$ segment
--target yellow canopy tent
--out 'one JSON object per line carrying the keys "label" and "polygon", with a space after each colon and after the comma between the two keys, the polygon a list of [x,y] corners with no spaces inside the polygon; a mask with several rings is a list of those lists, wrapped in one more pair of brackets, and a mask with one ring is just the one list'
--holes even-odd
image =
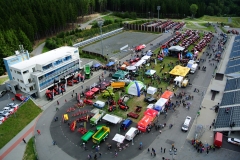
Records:
{"label": "yellow canopy tent", "polygon": [[186,67],[183,67],[179,65],[176,66],[168,73],[175,76],[180,76],[184,77],[189,73],[190,69],[191,68]]}

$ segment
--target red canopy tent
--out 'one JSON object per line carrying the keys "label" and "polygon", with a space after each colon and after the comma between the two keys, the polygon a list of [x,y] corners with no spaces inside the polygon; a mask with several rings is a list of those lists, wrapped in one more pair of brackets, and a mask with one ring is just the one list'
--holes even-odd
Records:
{"label": "red canopy tent", "polygon": [[154,119],[154,118],[148,115],[146,115],[138,122],[137,126],[140,131],[145,132],[146,132],[146,130],[149,124],[150,125],[151,124]]}
{"label": "red canopy tent", "polygon": [[144,113],[144,115],[146,115],[150,116],[154,118],[158,115],[158,111],[157,111],[153,109],[147,109]]}
{"label": "red canopy tent", "polygon": [[169,91],[166,91],[162,94],[161,98],[170,99],[172,97],[173,93],[174,92]]}

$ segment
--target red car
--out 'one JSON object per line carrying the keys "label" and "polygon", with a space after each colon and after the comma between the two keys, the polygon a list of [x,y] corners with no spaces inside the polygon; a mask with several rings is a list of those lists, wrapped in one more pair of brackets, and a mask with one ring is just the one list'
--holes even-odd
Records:
{"label": "red car", "polygon": [[127,115],[127,117],[131,117],[137,119],[139,116],[139,114],[133,112],[129,112]]}
{"label": "red car", "polygon": [[138,52],[147,47],[145,46],[147,45],[143,44],[135,47],[135,51]]}
{"label": "red car", "polygon": [[20,101],[24,101],[25,99],[25,98],[22,94],[18,93],[16,95],[15,93],[15,98]]}

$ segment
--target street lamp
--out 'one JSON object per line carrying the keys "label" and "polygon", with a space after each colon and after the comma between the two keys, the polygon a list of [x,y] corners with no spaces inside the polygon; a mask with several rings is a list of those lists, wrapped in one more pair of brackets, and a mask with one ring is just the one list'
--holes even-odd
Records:
{"label": "street lamp", "polygon": [[102,27],[104,23],[102,20],[99,20],[98,23],[99,28],[100,26],[101,39],[101,43],[102,53],[102,57],[103,55],[103,49],[102,36]]}
{"label": "street lamp", "polygon": [[169,150],[169,154],[172,155],[172,160],[173,160],[173,155],[177,155],[177,150],[178,149],[174,148]]}

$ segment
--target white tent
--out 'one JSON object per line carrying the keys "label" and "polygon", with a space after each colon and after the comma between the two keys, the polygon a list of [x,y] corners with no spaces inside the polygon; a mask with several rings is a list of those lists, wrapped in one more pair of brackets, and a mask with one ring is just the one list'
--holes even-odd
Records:
{"label": "white tent", "polygon": [[118,142],[119,143],[123,143],[123,142],[125,138],[125,136],[118,134],[116,134],[112,140]]}
{"label": "white tent", "polygon": [[150,75],[151,76],[156,73],[156,70],[150,70],[152,69],[148,70],[145,72],[146,75]]}
{"label": "white tent", "polygon": [[135,64],[133,65],[136,67],[137,67],[145,63],[147,61],[142,59],[140,60]]}
{"label": "white tent", "polygon": [[129,70],[135,70],[137,68],[134,66],[127,66],[126,69]]}
{"label": "white tent", "polygon": [[141,81],[134,81],[130,83],[126,88],[126,93],[131,95],[138,96],[138,98],[141,94],[141,89],[146,87],[145,86]]}
{"label": "white tent", "polygon": [[114,115],[106,114],[102,119],[114,124],[120,123],[122,120],[121,118]]}
{"label": "white tent", "polygon": [[151,94],[152,95],[156,93],[157,92],[157,88],[150,86],[149,86],[147,90],[147,94]]}
{"label": "white tent", "polygon": [[165,106],[165,105],[168,101],[168,100],[164,98],[160,98],[155,104],[155,108],[153,109],[160,111],[164,110]]}
{"label": "white tent", "polygon": [[147,60],[151,57],[146,55],[141,58],[143,60]]}
{"label": "white tent", "polygon": [[185,49],[183,47],[179,46],[172,46],[167,50],[174,51],[183,51]]}

